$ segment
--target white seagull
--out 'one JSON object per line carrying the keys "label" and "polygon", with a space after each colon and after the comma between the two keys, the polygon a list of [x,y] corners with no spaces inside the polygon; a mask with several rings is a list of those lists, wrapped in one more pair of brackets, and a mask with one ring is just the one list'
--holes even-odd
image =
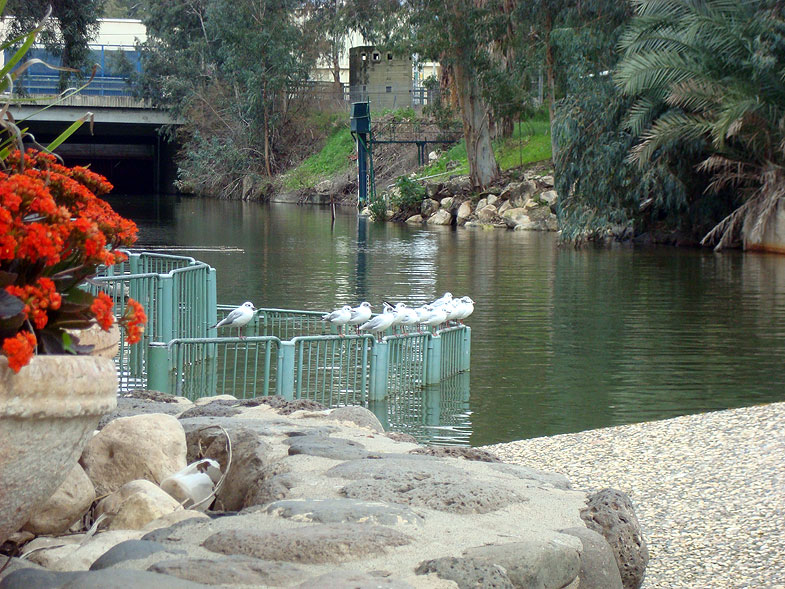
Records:
{"label": "white seagull", "polygon": [[351,316],[347,324],[357,326],[369,320],[372,315],[372,309],[370,303],[364,300],[360,305],[351,309]]}
{"label": "white seagull", "polygon": [[442,307],[446,311],[448,321],[457,320],[462,312],[463,302],[459,299],[453,299]]}
{"label": "white seagull", "polygon": [[444,305],[450,302],[453,298],[452,294],[448,291],[449,292],[445,292],[443,296],[430,303],[432,307],[436,308]]}
{"label": "white seagull", "polygon": [[328,321],[338,327],[339,333],[342,336],[342,327],[350,321],[352,313],[352,309],[349,305],[345,305],[340,308],[322,316],[322,321]]}
{"label": "white seagull", "polygon": [[458,321],[462,323],[464,319],[468,318],[472,314],[474,310],[474,301],[468,296],[464,296],[460,298],[461,304],[461,311],[458,317],[457,316]]}
{"label": "white seagull", "polygon": [[367,331],[373,334],[377,334],[386,330],[390,327],[395,319],[395,314],[390,306],[386,306],[383,313],[374,317],[359,327],[359,331]]}
{"label": "white seagull", "polygon": [[416,326],[419,322],[419,317],[417,312],[413,309],[408,307],[405,303],[401,302],[396,305],[395,308],[396,319],[394,324],[406,327]]}
{"label": "white seagull", "polygon": [[243,338],[241,331],[252,319],[256,310],[252,302],[248,301],[231,311],[229,314],[220,321],[211,327],[210,329],[223,327],[238,327],[238,337]]}
{"label": "white seagull", "polygon": [[445,322],[447,318],[447,314],[445,310],[442,306],[434,308],[433,305],[425,305],[424,308],[431,312],[429,316],[420,321],[421,324],[426,326],[435,327]]}

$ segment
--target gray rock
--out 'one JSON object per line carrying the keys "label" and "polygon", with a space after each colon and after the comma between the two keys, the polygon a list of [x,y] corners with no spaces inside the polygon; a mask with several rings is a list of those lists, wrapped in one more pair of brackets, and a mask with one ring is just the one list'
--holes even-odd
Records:
{"label": "gray rock", "polygon": [[475,210],[478,211],[488,205],[487,197],[483,197],[478,200]]}
{"label": "gray rock", "polygon": [[460,195],[459,194],[471,192],[473,187],[469,176],[459,176],[444,183],[443,189],[441,192],[445,193],[450,196]]}
{"label": "gray rock", "polygon": [[453,446],[428,446],[411,450],[409,454],[416,454],[440,457],[448,457],[461,458],[472,461],[491,462],[499,463],[501,460],[490,452],[476,448]]}
{"label": "gray rock", "polygon": [[150,572],[125,569],[107,569],[83,573],[61,586],[61,589],[138,589],[143,586],[158,589],[203,589],[209,586],[166,575],[162,575]]}
{"label": "gray rock", "polygon": [[451,212],[454,201],[454,197],[444,197],[440,202],[440,207]]}
{"label": "gray rock", "polygon": [[561,489],[567,490],[571,488],[568,478],[564,475],[556,473],[547,472],[519,465],[502,463],[490,465],[492,469],[514,476],[523,480],[531,481],[541,485],[546,485]]}
{"label": "gray rock", "polygon": [[226,554],[239,554],[269,560],[316,564],[335,563],[357,559],[370,555],[378,556],[388,548],[406,545],[412,541],[411,537],[390,528],[363,524],[320,524],[315,526],[309,526],[274,532],[259,531],[252,529],[234,529],[222,531],[212,535],[203,542],[202,546],[209,551]]}
{"label": "gray rock", "polygon": [[426,194],[429,199],[435,199],[436,195],[440,192],[443,186],[441,183],[436,182],[434,183],[429,182],[425,184]]}
{"label": "gray rock", "polygon": [[[183,411],[183,406],[174,401],[170,402],[150,400],[142,398],[136,398],[118,397],[117,402],[117,407],[112,412],[105,415],[100,419],[97,428],[99,430],[103,429],[107,424],[117,418],[152,413],[163,413],[171,415],[176,415]],[[163,393],[156,393],[162,396]]]}
{"label": "gray rock", "polygon": [[289,563],[262,560],[245,556],[227,556],[216,559],[190,558],[160,561],[150,566],[147,571],[159,573],[186,580],[210,585],[288,586],[293,583],[307,578],[308,574],[298,567]]}
{"label": "gray rock", "polygon": [[580,570],[580,556],[581,542],[573,537],[555,533],[548,536],[535,537],[514,543],[478,546],[464,551],[464,556],[496,564],[503,568],[515,587],[529,589],[562,589],[576,579]]}
{"label": "gray rock", "polygon": [[[270,447],[257,432],[235,424],[228,432],[232,446],[232,462],[223,485],[216,496],[216,502],[224,510],[235,511],[254,504],[253,500],[248,498],[249,493],[255,493],[264,482],[279,472],[273,472],[270,456]],[[204,457],[218,461],[224,471],[228,460],[225,435],[218,428],[213,428],[206,430],[197,430],[185,433],[189,451],[188,456],[189,462]],[[196,450],[202,447],[202,456]]]}
{"label": "gray rock", "polygon": [[465,201],[458,207],[457,216],[458,220],[462,220],[467,219],[471,215],[473,211],[472,206],[470,201]]}
{"label": "gray rock", "polygon": [[521,207],[508,208],[503,214],[502,218],[507,225],[512,228],[515,228],[516,226],[530,224],[531,221],[527,213],[527,210]]}
{"label": "gray rock", "polygon": [[383,432],[384,428],[375,414],[366,408],[358,406],[345,406],[334,409],[325,415],[327,419],[351,422],[358,426],[368,428],[377,432]]}
{"label": "gray rock", "polygon": [[231,417],[242,412],[239,408],[232,406],[232,402],[218,400],[204,405],[198,405],[184,411],[178,418],[183,419],[198,417],[209,416],[218,417]]}
{"label": "gray rock", "polygon": [[414,589],[411,585],[402,581],[394,579],[377,577],[367,574],[339,570],[324,574],[315,578],[306,581],[297,586],[300,589],[323,589],[328,587],[331,589]]}
{"label": "gray rock", "polygon": [[606,540],[613,551],[622,580],[624,589],[638,589],[642,584],[649,558],[649,552],[631,501],[625,493],[614,489],[603,489],[589,497],[586,507],[579,513],[588,528],[601,534]]}
{"label": "gray rock", "polygon": [[482,560],[467,558],[444,557],[421,562],[415,570],[415,574],[422,575],[434,572],[438,577],[455,582],[459,589],[474,589],[478,588],[489,589],[513,589],[514,587],[505,570],[497,564]]}
{"label": "gray rock", "polygon": [[424,519],[407,507],[401,505],[363,501],[352,499],[298,499],[273,502],[265,509],[266,513],[289,519],[313,523],[332,523],[363,522],[375,524],[393,526],[401,524],[409,524],[418,525]]}
{"label": "gray rock", "polygon": [[621,577],[613,553],[605,539],[598,533],[586,528],[577,527],[561,530],[562,533],[574,536],[581,540],[583,547],[581,554],[581,566],[579,574],[580,580],[580,589],[622,589]]}
{"label": "gray rock", "polygon": [[289,455],[303,454],[339,460],[350,460],[368,457],[369,453],[360,443],[345,439],[315,435],[313,436],[299,436],[285,441],[289,446]]}
{"label": "gray rock", "polygon": [[143,559],[155,553],[165,551],[175,554],[184,554],[182,550],[172,549],[160,543],[143,540],[127,540],[116,545],[110,549],[101,556],[90,566],[90,570],[98,570],[105,569],[125,561]]}
{"label": "gray rock", "polygon": [[526,201],[537,189],[536,182],[529,180],[521,182],[514,182],[509,184],[499,195],[501,200],[510,200],[512,207],[521,207]]}
{"label": "gray rock", "polygon": [[477,217],[480,221],[487,222],[491,222],[497,217],[498,211],[496,207],[488,203],[485,207],[480,207],[478,203],[478,205],[476,213]]}
{"label": "gray rock", "polygon": [[544,192],[539,195],[540,200],[546,203],[552,207],[558,200],[558,193],[554,190],[550,190]]}
{"label": "gray rock", "polygon": [[487,197],[487,204],[497,206],[498,201],[500,200],[499,196],[498,196],[494,194],[489,194]]}
{"label": "gray rock", "polygon": [[379,501],[431,508],[436,510],[455,513],[485,513],[496,510],[512,503],[528,500],[512,484],[506,485],[502,481],[480,480],[457,468],[437,460],[414,460],[398,457],[381,459],[347,461],[328,470],[326,475],[354,479],[342,488],[344,496],[371,501]]}
{"label": "gray rock", "polygon": [[4,576],[0,582],[0,589],[58,589],[67,583],[84,574],[83,572],[54,572],[39,568],[20,568]]}
{"label": "gray rock", "polygon": [[395,441],[402,442],[413,443],[417,444],[418,442],[416,438],[410,434],[402,432],[386,432],[385,436]]}
{"label": "gray rock", "polygon": [[450,225],[452,222],[452,218],[451,214],[447,211],[443,209],[440,209],[427,219],[427,224],[436,225]]}
{"label": "gray rock", "polygon": [[412,216],[408,218],[404,221],[408,224],[422,224],[424,221],[422,215],[417,214]]}
{"label": "gray rock", "polygon": [[503,215],[506,211],[513,207],[511,203],[507,200],[502,202],[500,206],[498,208],[498,213],[499,215]]}
{"label": "gray rock", "polygon": [[168,527],[156,529],[142,536],[140,540],[161,543],[167,546],[180,543],[187,544],[184,540],[189,537],[189,528],[198,526],[203,520],[194,518],[178,522]]}
{"label": "gray rock", "polygon": [[422,201],[420,210],[422,217],[427,217],[433,214],[437,210],[439,209],[439,202],[431,198],[427,198]]}

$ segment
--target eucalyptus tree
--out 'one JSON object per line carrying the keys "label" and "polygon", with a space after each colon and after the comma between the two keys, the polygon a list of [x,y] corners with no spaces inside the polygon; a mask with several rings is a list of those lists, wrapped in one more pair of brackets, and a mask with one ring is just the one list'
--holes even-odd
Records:
{"label": "eucalyptus tree", "polygon": [[[14,38],[35,28],[51,7],[51,16],[45,28],[38,34],[37,41],[43,45],[47,52],[59,58],[62,66],[79,70],[90,70],[91,66],[89,43],[97,36],[99,27],[98,20],[103,11],[104,0],[7,0],[5,15],[14,17],[9,23],[7,33],[9,38]],[[72,76],[81,77],[69,71],[60,71],[60,90],[66,89]]]}
{"label": "eucalyptus tree", "polygon": [[474,186],[480,188],[488,187],[499,175],[499,168],[495,159],[491,138],[490,122],[491,110],[482,88],[480,77],[488,63],[491,46],[495,38],[499,20],[498,0],[402,0],[401,25],[398,31],[398,39],[413,52],[425,59],[434,60],[451,69],[462,119],[471,179]]}
{"label": "eucalyptus tree", "polygon": [[627,128],[640,139],[629,157],[644,168],[663,160],[672,145],[698,145],[705,155],[695,172],[711,175],[707,190],[715,192],[730,191],[736,195],[735,208],[704,237],[703,243],[716,245],[718,249],[734,244],[741,228],[753,240],[758,239],[771,215],[785,198],[785,20],[783,2],[760,0],[704,0],[700,2],[675,2],[671,0],[634,0],[636,15],[621,42],[624,55],[615,74],[618,86],[633,99],[626,121]]}

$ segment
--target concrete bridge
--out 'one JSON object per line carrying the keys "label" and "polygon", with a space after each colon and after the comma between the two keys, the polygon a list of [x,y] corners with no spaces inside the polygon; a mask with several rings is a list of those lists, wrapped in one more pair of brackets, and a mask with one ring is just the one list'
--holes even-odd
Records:
{"label": "concrete bridge", "polygon": [[175,177],[172,157],[177,147],[160,133],[163,127],[180,125],[181,121],[172,118],[167,111],[154,108],[149,102],[126,96],[107,96],[78,94],[42,110],[51,100],[11,104],[9,111],[17,121],[25,121],[19,126],[28,128],[39,144],[46,145],[72,123],[89,112],[94,114],[93,134],[87,122],[73,136],[56,150],[69,165],[84,165],[89,163],[94,170],[108,177],[116,187],[115,192],[140,194],[166,192],[170,190]]}

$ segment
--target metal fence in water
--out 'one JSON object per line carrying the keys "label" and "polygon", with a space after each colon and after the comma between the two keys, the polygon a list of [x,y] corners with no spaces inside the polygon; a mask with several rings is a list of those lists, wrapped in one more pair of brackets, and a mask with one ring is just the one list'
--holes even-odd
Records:
{"label": "metal fence in water", "polygon": [[127,261],[105,270],[90,286],[94,292],[103,291],[112,297],[118,317],[123,314],[129,297],[139,301],[145,308],[148,320],[141,344],[128,347],[123,341],[117,360],[121,390],[147,388],[192,398],[221,394],[244,398],[276,393],[287,398],[308,398],[330,406],[363,405],[397,396],[401,398],[469,369],[470,329],[460,324],[431,333],[408,329],[396,334],[390,332],[378,342],[370,335],[338,334],[335,327],[321,320],[322,312],[273,308],[258,309],[250,323],[237,335],[228,327],[219,334],[212,326],[234,309],[236,305],[217,305],[215,269],[190,257],[143,252],[131,252]]}

